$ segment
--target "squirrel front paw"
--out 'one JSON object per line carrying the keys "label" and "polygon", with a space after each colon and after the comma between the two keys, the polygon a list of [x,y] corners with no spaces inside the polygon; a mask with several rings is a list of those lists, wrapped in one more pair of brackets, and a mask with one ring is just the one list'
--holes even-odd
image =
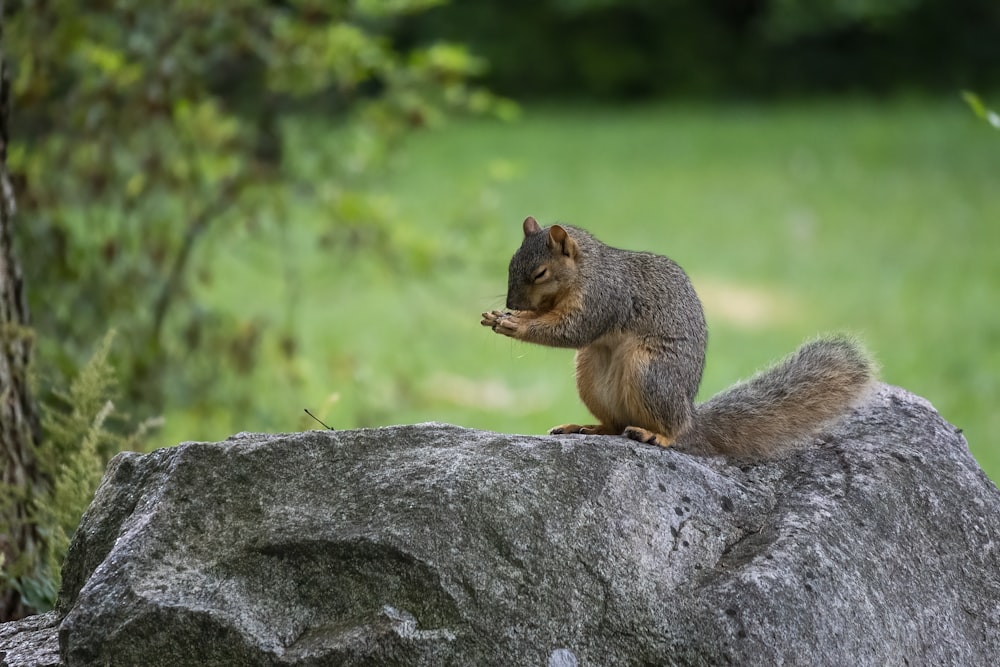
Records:
{"label": "squirrel front paw", "polygon": [[512,337],[516,337],[521,328],[521,322],[514,313],[507,311],[494,310],[482,313],[481,325],[490,327],[496,333]]}
{"label": "squirrel front paw", "polygon": [[509,314],[499,310],[495,310],[482,313],[481,325],[493,328],[495,329],[499,321]]}

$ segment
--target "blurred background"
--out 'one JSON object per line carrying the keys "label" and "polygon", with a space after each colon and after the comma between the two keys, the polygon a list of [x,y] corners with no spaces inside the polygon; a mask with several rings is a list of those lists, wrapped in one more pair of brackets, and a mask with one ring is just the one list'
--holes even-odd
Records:
{"label": "blurred background", "polygon": [[573,382],[571,351],[529,347],[479,327],[480,312],[503,305],[508,259],[520,242],[523,217],[582,225],[611,245],[668,254],[688,270],[705,302],[711,335],[702,399],[825,331],[849,331],[863,338],[881,364],[883,378],[925,397],[967,435],[975,455],[993,479],[1000,479],[1000,307],[1000,132],[989,110],[1000,94],[1000,4],[993,0],[490,0],[445,3],[437,0],[249,0],[150,2],[135,0],[7,0],[3,44],[12,68],[13,111],[8,161],[19,206],[15,230],[36,337],[35,383],[50,440],[65,443],[40,456],[47,461],[77,455],[80,430],[90,434],[89,463],[62,482],[54,463],[49,478],[73,486],[84,505],[108,456],[122,446],[147,449],[189,440],[217,440],[239,431],[292,431],[318,427],[304,407],[336,429],[436,420],[508,432],[541,433],[554,424],[587,419]]}

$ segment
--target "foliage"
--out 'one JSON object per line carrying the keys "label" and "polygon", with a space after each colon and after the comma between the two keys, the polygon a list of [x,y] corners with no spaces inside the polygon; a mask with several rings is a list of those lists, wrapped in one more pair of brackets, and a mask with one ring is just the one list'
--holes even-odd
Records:
{"label": "foliage", "polygon": [[141,445],[149,429],[159,425],[159,420],[147,420],[125,438],[109,427],[112,421],[127,422],[124,415],[117,414],[111,398],[115,392],[115,373],[108,360],[113,334],[108,333],[94,354],[71,382],[66,393],[56,392],[54,402],[44,406],[43,424],[44,436],[35,453],[41,480],[47,480],[28,489],[5,489],[8,502],[14,493],[30,493],[31,511],[28,520],[38,526],[43,540],[35,553],[24,553],[19,560],[4,568],[3,584],[18,589],[27,605],[37,610],[52,609],[59,586],[60,566],[70,539],[101,478],[107,461],[118,451],[136,449]]}
{"label": "foliage", "polygon": [[[467,83],[484,65],[459,46],[439,42],[403,53],[395,49],[385,31],[395,22],[438,3],[430,0],[287,1],[249,0],[153,3],[136,0],[103,0],[81,4],[73,0],[22,1],[10,22],[8,50],[15,56],[18,124],[10,159],[26,224],[19,227],[30,300],[40,336],[39,360],[63,374],[71,374],[92,342],[111,325],[122,333],[115,351],[128,404],[149,415],[174,396],[194,404],[253,405],[250,395],[223,396],[213,380],[223,373],[246,373],[254,365],[261,330],[283,326],[283,312],[264,319],[220,316],[192,299],[192,284],[228,280],[214,269],[209,252],[221,252],[233,237],[285,228],[288,205],[310,203],[325,220],[316,242],[351,245],[358,251],[385,237],[389,221],[374,177],[405,136],[456,111],[509,111],[509,107]],[[303,111],[322,115],[339,138],[335,150],[317,158],[305,173],[290,174],[283,161],[283,118]],[[288,358],[294,357],[295,332],[285,327],[283,335]],[[215,359],[215,367],[186,363],[193,354]],[[295,261],[281,245],[272,248],[293,268]]]}
{"label": "foliage", "polygon": [[1000,114],[986,106],[979,96],[969,91],[963,91],[963,98],[972,110],[975,115],[988,123],[995,128],[1000,129]]}
{"label": "foliage", "polygon": [[770,0],[764,25],[768,33],[777,37],[790,38],[801,35],[826,33],[858,25],[865,25],[884,28],[909,13],[919,10],[926,0],[837,0],[821,3],[809,2],[805,0]]}
{"label": "foliage", "polygon": [[498,91],[519,96],[627,98],[670,95],[730,97],[865,91],[953,90],[966,85],[988,90],[1000,87],[1000,51],[993,47],[1000,22],[1000,5],[993,0],[757,0],[750,2],[687,0],[487,0],[439,7],[398,30],[416,42],[424,35],[457,35],[491,62],[490,84]]}

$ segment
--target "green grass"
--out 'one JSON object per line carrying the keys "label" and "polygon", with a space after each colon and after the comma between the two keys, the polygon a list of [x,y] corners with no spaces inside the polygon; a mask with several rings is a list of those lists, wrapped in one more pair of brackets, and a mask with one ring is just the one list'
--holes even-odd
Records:
{"label": "green grass", "polygon": [[[283,361],[275,332],[265,331],[262,356],[249,376],[218,381],[251,385],[258,400],[232,410],[170,411],[162,445],[185,439],[223,437],[236,430],[292,430],[313,427],[301,412],[308,406],[337,428],[432,420],[511,432],[542,432],[553,424],[587,419],[572,382],[572,351],[531,347],[504,339],[479,326],[479,312],[503,304],[507,261],[519,242],[521,220],[527,215],[584,226],[611,245],[668,254],[688,270],[706,302],[711,338],[702,396],[706,397],[824,331],[850,331],[863,338],[881,364],[883,378],[928,398],[949,421],[964,429],[977,458],[994,479],[1000,479],[1000,410],[1000,303],[1000,134],[978,120],[958,101],[880,104],[856,102],[734,107],[528,108],[518,123],[467,121],[418,136],[403,149],[382,189],[392,198],[396,222],[379,248],[343,248],[315,242],[327,223],[321,210],[306,203],[294,210],[283,231],[232,238],[214,261],[221,279],[201,288],[201,300],[252,323],[255,317],[276,319],[299,335],[298,355]],[[322,121],[304,119],[289,127],[291,159],[313,164],[316,152],[335,151],[334,134]]]}

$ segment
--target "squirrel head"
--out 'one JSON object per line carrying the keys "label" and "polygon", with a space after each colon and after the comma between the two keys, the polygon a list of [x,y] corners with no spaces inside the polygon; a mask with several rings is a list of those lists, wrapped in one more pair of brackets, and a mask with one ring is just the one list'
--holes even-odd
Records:
{"label": "squirrel head", "polygon": [[542,229],[533,217],[527,217],[523,224],[524,240],[512,258],[509,267],[506,307],[513,310],[526,310],[544,312],[554,309],[578,282],[579,272],[580,248],[564,227],[555,225]]}

